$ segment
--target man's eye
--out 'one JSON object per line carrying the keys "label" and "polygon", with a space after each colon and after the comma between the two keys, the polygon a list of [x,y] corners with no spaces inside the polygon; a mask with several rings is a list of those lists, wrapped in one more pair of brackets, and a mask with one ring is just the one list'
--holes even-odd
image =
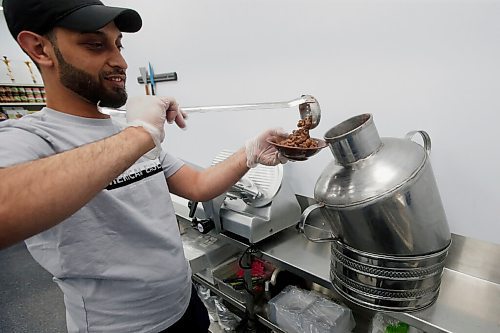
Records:
{"label": "man's eye", "polygon": [[97,42],[90,42],[92,43],[87,43],[85,44],[91,48],[95,49],[99,49],[103,47],[104,45],[103,43]]}

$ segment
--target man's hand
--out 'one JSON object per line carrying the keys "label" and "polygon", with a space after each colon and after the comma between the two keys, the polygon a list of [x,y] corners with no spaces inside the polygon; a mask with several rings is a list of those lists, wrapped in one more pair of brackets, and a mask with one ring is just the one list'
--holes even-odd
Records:
{"label": "man's hand", "polygon": [[167,123],[171,124],[175,121],[176,124],[181,128],[185,128],[186,124],[185,119],[187,119],[187,114],[181,110],[178,104],[175,100],[175,99],[168,97],[160,97],[161,100],[169,104],[169,107],[167,111],[166,117]]}
{"label": "man's hand", "polygon": [[267,140],[277,136],[286,137],[289,135],[283,130],[279,128],[275,128],[273,129],[269,129],[260,134],[256,137],[246,142],[245,147],[247,159],[247,165],[250,169],[260,164],[271,166],[279,164],[283,164],[287,162],[287,159],[280,154],[273,145],[269,144]]}
{"label": "man's hand", "polygon": [[171,98],[152,96],[140,96],[129,98],[126,105],[127,114],[126,112],[127,126],[141,126],[149,132],[156,146],[156,147],[145,155],[147,157],[151,159],[157,158],[161,151],[161,144],[165,137],[164,126],[165,120],[171,122],[175,121],[179,127],[183,128],[185,125],[183,114],[180,110],[178,105],[175,99]]}

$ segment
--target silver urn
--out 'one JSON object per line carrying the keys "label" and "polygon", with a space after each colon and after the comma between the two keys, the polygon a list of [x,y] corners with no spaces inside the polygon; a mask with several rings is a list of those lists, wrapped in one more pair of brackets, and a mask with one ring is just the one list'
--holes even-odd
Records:
{"label": "silver urn", "polygon": [[[451,239],[446,217],[429,159],[431,144],[429,135],[424,131],[414,131],[407,134],[406,138],[380,138],[371,114],[363,114],[351,118],[328,130],[324,137],[335,158],[324,170],[315,185],[314,196],[318,203],[305,209],[299,227],[310,240],[318,242],[331,241],[331,280],[336,290],[347,299],[357,304],[378,310],[397,311],[413,311],[427,307],[437,299],[445,260]],[[331,225],[332,235],[328,238],[311,239],[303,229],[309,213],[319,208],[324,218]],[[411,140],[417,133],[423,138],[423,146]]]}

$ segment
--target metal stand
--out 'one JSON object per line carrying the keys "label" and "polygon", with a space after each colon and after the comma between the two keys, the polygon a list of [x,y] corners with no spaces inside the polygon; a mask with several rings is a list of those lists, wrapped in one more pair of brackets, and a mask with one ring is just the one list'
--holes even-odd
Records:
{"label": "metal stand", "polygon": [[246,306],[245,311],[247,318],[247,323],[245,331],[250,333],[251,332],[256,332],[256,318],[255,311],[253,290],[252,275],[252,255],[250,251],[245,251],[243,255],[242,261],[244,264],[244,279],[246,287]]}

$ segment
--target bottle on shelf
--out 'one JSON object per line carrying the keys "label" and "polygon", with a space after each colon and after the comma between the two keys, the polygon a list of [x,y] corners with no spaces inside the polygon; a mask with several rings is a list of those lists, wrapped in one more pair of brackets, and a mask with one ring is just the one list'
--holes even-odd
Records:
{"label": "bottle on shelf", "polygon": [[45,103],[45,90],[43,86],[38,87],[36,86],[10,85],[0,85],[0,103],[24,104],[31,103]]}

